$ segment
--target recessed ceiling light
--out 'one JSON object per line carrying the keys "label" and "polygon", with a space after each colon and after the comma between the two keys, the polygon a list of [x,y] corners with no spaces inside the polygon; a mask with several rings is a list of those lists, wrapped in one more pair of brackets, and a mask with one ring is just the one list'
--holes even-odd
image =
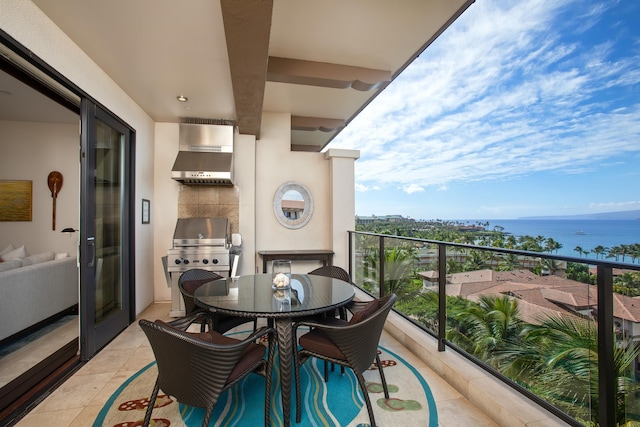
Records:
{"label": "recessed ceiling light", "polygon": [[188,100],[188,98],[182,95],[178,95],[180,96],[177,96],[177,100],[181,102],[187,102]]}

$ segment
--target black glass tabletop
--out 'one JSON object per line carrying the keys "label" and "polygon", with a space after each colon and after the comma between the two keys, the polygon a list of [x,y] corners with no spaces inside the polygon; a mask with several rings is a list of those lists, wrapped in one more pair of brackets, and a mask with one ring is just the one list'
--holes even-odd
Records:
{"label": "black glass tabletop", "polygon": [[272,288],[272,274],[257,274],[217,280],[205,284],[198,288],[194,294],[194,298],[197,305],[229,314],[264,317],[292,316],[290,317],[304,316],[329,310],[334,307],[342,306],[352,300],[355,294],[354,287],[349,283],[341,280],[323,276],[302,274],[291,274],[290,290],[282,290]]}

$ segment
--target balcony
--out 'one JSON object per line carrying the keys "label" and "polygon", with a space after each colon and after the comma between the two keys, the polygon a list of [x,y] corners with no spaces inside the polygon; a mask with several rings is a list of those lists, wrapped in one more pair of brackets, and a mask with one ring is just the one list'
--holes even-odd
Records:
{"label": "balcony", "polygon": [[[616,410],[621,406],[613,399],[598,396],[620,396],[617,384],[624,384],[632,389],[635,385],[637,361],[630,363],[625,382],[615,373],[613,361],[619,348],[634,348],[634,323],[619,312],[628,301],[613,292],[614,269],[640,271],[639,265],[595,260],[587,262],[597,270],[597,286],[574,281],[572,289],[560,276],[573,264],[586,265],[584,259],[529,252],[353,232],[350,236],[350,268],[354,281],[358,286],[357,297],[363,299],[389,291],[390,285],[399,296],[411,292],[412,298],[400,298],[386,325],[381,344],[407,361],[426,379],[434,396],[440,426],[476,425],[481,426],[508,426],[615,425]],[[561,312],[591,323],[599,340],[589,366],[589,407],[566,405],[560,408],[543,393],[536,393],[526,387],[535,377],[534,372],[516,385],[487,355],[492,352],[470,352],[455,333],[463,332],[461,316],[454,316],[455,303],[465,299],[475,303],[485,296],[500,294],[519,301],[522,319],[535,326],[536,312],[550,314]],[[91,425],[113,392],[133,374],[153,360],[153,353],[138,326],[135,322],[123,333],[15,425],[25,427],[55,420],[55,426]],[[481,251],[486,255],[484,269],[447,275],[447,264],[474,259],[471,251]],[[140,314],[148,319],[168,318],[169,304],[156,303]],[[535,271],[542,271],[538,278],[516,271],[528,269],[506,270],[505,261],[527,266]],[[636,401],[634,393],[627,393],[622,406],[625,416],[632,418]],[[545,297],[537,302],[554,301],[554,305],[538,308],[527,291],[542,289]],[[415,256],[402,258],[400,249],[410,249]],[[571,385],[576,392],[583,385],[578,377]],[[542,282],[527,287],[517,282]],[[416,315],[416,306],[425,308],[422,315]],[[599,414],[593,424],[587,424],[595,414]],[[598,348],[610,348],[610,352],[598,352]],[[412,425],[425,425],[423,418]],[[505,275],[512,275],[515,280],[505,280]],[[503,271],[494,276],[492,268]],[[445,294],[447,298],[432,298]],[[381,287],[381,276],[386,279]]]}

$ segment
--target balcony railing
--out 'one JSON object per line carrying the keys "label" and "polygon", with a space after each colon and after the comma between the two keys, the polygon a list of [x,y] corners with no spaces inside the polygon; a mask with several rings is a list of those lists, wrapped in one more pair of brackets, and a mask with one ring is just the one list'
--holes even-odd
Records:
{"label": "balcony railing", "polygon": [[425,332],[437,338],[439,351],[451,350],[456,351],[571,425],[608,427],[640,421],[640,357],[640,284],[640,265],[555,255],[549,253],[525,251],[349,231],[350,271],[352,279],[358,287],[376,297],[392,292],[398,295],[395,310]]}

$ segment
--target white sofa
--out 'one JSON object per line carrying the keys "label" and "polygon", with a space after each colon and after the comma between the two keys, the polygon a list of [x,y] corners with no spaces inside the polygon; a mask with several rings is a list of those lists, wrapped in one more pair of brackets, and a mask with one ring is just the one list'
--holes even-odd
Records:
{"label": "white sofa", "polygon": [[0,341],[65,310],[79,303],[79,288],[77,260],[74,256],[63,258],[15,268],[0,272]]}

